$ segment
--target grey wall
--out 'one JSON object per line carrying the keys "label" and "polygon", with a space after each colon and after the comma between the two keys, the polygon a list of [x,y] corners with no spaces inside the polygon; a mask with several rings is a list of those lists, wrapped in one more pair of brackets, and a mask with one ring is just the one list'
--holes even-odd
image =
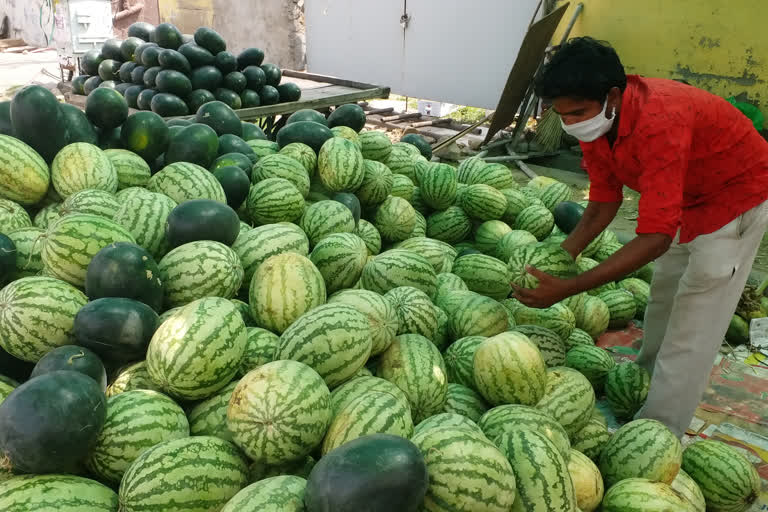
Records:
{"label": "grey wall", "polygon": [[53,46],[56,28],[55,13],[56,0],[0,0],[0,20],[5,17],[9,18],[11,27],[10,38],[22,39],[32,46],[44,47]]}

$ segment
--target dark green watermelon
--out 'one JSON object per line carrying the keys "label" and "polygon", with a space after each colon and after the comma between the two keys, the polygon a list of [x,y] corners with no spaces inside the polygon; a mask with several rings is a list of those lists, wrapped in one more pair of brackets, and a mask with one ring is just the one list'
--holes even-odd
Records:
{"label": "dark green watermelon", "polygon": [[266,79],[266,84],[276,88],[280,84],[282,76],[282,71],[277,65],[269,63],[264,63],[259,67],[264,71]]}
{"label": "dark green watermelon", "polygon": [[220,156],[215,159],[209,170],[213,172],[220,168],[224,167],[235,166],[240,168],[248,175],[249,179],[253,165],[251,158],[241,153],[228,153]]}
{"label": "dark green watermelon", "polygon": [[11,276],[15,270],[17,253],[15,244],[9,237],[4,234],[0,233],[0,283],[5,283]]}
{"label": "dark green watermelon", "polygon": [[276,88],[270,85],[264,85],[259,92],[261,104],[264,106],[271,105],[279,103],[280,99],[280,95]]}
{"label": "dark green watermelon", "polygon": [[227,204],[231,209],[236,210],[241,206],[247,197],[251,185],[249,175],[241,168],[237,166],[223,166],[213,170],[214,177],[218,180],[224,190],[227,200]]}
{"label": "dark green watermelon", "polygon": [[286,125],[300,121],[310,121],[319,123],[327,127],[327,120],[325,116],[317,110],[311,109],[301,109],[291,114],[286,121]]}
{"label": "dark green watermelon", "polygon": [[280,103],[290,102],[294,102],[299,100],[301,96],[301,91],[300,87],[296,84],[292,82],[289,82],[281,84],[277,87],[280,99]]}
{"label": "dark green watermelon", "polygon": [[338,107],[328,116],[328,126],[331,128],[338,126],[346,126],[358,132],[359,132],[364,128],[366,120],[366,115],[362,108],[356,104],[346,104]]}
{"label": "dark green watermelon", "polygon": [[584,207],[577,203],[572,201],[564,201],[557,204],[553,211],[554,218],[556,226],[564,233],[569,234],[574,229],[581,219],[585,209]]}
{"label": "dark green watermelon", "polygon": [[196,112],[200,107],[206,103],[210,102],[215,101],[215,97],[209,90],[203,89],[195,89],[187,96],[186,101],[190,112]]}
{"label": "dark green watermelon", "polygon": [[165,153],[165,159],[166,165],[175,162],[185,162],[194,163],[203,167],[208,168],[217,156],[218,146],[218,139],[215,131],[209,126],[198,122],[184,128],[176,135],[172,137]]}
{"label": "dark green watermelon", "polygon": [[216,201],[205,199],[197,199],[184,202],[175,207],[168,216],[166,224],[166,236],[171,247],[176,247],[191,242],[201,240],[208,240],[217,241],[229,246],[235,241],[239,233],[240,222],[236,212],[229,206]]}
{"label": "dark green watermelon", "polygon": [[93,49],[87,51],[83,56],[81,62],[82,62],[83,70],[86,75],[93,76],[98,75],[99,66],[104,59],[101,57],[101,53],[100,49]]}
{"label": "dark green watermelon", "polygon": [[62,103],[60,107],[68,129],[68,143],[83,142],[98,145],[98,133],[83,111],[73,105]]}
{"label": "dark green watermelon", "polygon": [[144,41],[150,41],[151,37],[155,30],[155,28],[152,24],[145,22],[136,22],[129,26],[128,31],[128,37],[136,37],[141,39]]}
{"label": "dark green watermelon", "polygon": [[220,101],[213,101],[203,105],[196,111],[196,122],[205,124],[213,128],[218,135],[222,135],[226,133],[230,133],[238,136],[242,136],[242,123],[236,113],[227,105]]}
{"label": "dark green watermelon", "polygon": [[254,154],[253,148],[246,143],[242,138],[232,134],[224,134],[219,137],[218,155],[220,156],[229,153],[240,153],[246,155],[250,155]]}
{"label": "dark green watermelon", "polygon": [[247,82],[247,89],[259,92],[266,83],[266,75],[263,69],[255,65],[251,65],[246,67],[241,71],[246,78]]}
{"label": "dark green watermelon", "polygon": [[262,65],[265,56],[264,52],[258,48],[247,48],[238,55],[237,59],[238,69],[243,70],[251,65],[257,67]]}
{"label": "dark green watermelon", "polygon": [[421,155],[429,161],[432,157],[432,150],[431,146],[424,137],[416,133],[411,133],[403,136],[400,140],[402,142],[408,143],[416,147],[420,151]]}
{"label": "dark green watermelon", "polygon": [[13,136],[13,129],[10,114],[11,100],[0,102],[0,135],[6,135]]}
{"label": "dark green watermelon", "polygon": [[257,125],[253,123],[247,122],[242,122],[242,136],[243,140],[247,141],[252,140],[267,140],[267,137],[263,130]]}
{"label": "dark green watermelon", "polygon": [[[106,391],[107,381],[107,375],[104,365],[98,355],[88,348],[76,345],[64,345],[56,348],[50,351],[39,360],[32,371],[30,378],[57,371],[74,371],[79,372],[92,378],[100,387],[102,391]],[[114,337],[115,333],[113,330],[112,334]]]}
{"label": "dark green watermelon", "polygon": [[215,66],[225,75],[232,72],[237,71],[237,58],[231,53],[227,51],[221,51],[215,55]]}
{"label": "dark green watermelon", "polygon": [[355,222],[356,227],[361,217],[361,205],[359,200],[355,194],[349,193],[337,193],[332,196],[332,200],[336,201],[342,204],[348,208],[352,212]]}
{"label": "dark green watermelon", "polygon": [[317,154],[325,142],[334,136],[328,127],[316,122],[310,121],[298,121],[282,127],[277,135],[276,141],[281,149],[288,144],[295,142],[300,142],[310,146]]}

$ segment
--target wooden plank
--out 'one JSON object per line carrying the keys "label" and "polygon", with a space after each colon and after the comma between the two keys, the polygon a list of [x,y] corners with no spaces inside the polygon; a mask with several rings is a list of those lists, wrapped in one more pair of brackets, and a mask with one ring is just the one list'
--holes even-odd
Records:
{"label": "wooden plank", "polygon": [[309,80],[317,82],[322,82],[330,84],[351,87],[357,89],[371,89],[379,87],[377,85],[347,80],[329,76],[302,72],[291,70],[283,70],[282,76],[287,77]]}
{"label": "wooden plank", "polygon": [[4,49],[3,52],[8,53],[22,53],[22,52],[36,49],[38,47],[32,46],[20,46],[16,47],[13,47]]}
{"label": "wooden plank", "polygon": [[438,126],[448,124],[450,124],[452,120],[449,118],[438,118],[427,121],[423,121],[410,124],[410,128],[417,128],[431,126]]}
{"label": "wooden plank", "polygon": [[373,109],[366,111],[366,115],[388,114],[394,111],[394,107],[390,107],[386,108]]}
{"label": "wooden plank", "polygon": [[421,113],[416,112],[414,113],[409,113],[399,114],[391,116],[382,117],[382,121],[387,122],[399,120],[416,119],[421,118]]}
{"label": "wooden plank", "polygon": [[8,48],[21,46],[25,46],[26,42],[22,39],[0,39],[0,49],[4,48]]}

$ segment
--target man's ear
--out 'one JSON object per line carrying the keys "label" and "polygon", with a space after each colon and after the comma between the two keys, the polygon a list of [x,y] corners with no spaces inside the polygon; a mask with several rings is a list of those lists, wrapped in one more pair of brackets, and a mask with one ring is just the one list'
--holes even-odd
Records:
{"label": "man's ear", "polygon": [[609,91],[607,97],[608,102],[608,106],[607,113],[609,114],[613,113],[614,115],[620,112],[621,108],[622,100],[622,91],[617,87],[612,87]]}

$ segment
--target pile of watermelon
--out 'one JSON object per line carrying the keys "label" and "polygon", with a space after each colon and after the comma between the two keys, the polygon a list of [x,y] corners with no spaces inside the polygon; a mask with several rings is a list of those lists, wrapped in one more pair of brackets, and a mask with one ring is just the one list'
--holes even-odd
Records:
{"label": "pile of watermelon", "polygon": [[138,22],[130,26],[126,40],[109,39],[100,49],[91,50],[82,57],[82,68],[85,74],[75,77],[72,83],[75,94],[89,95],[98,88],[110,88],[124,96],[131,108],[156,112],[164,117],[186,115],[194,112],[205,103],[216,100],[221,101],[236,109],[296,101],[301,97],[301,90],[294,82],[281,83],[282,70],[274,64],[264,62],[264,52],[257,48],[248,48],[236,56],[227,50],[226,41],[215,31],[207,27],[199,27],[193,35],[183,34],[172,23],[162,23],[155,27],[145,22]]}
{"label": "pile of watermelon", "polygon": [[[42,510],[111,512],[158,511],[474,511],[742,511],[756,500],[760,479],[748,459],[726,444],[701,440],[684,449],[668,428],[653,420],[631,420],[647,398],[649,375],[635,363],[618,363],[594,341],[609,328],[621,328],[645,310],[651,268],[544,309],[530,309],[511,297],[511,283],[536,286],[525,265],[564,277],[586,271],[622,247],[608,230],[574,262],[559,246],[582,212],[565,184],[542,177],[520,187],[507,167],[471,157],[456,167],[430,161],[431,151],[421,138],[392,143],[385,132],[364,129],[366,117],[358,105],[343,105],[326,117],[310,109],[292,114],[274,141],[243,135],[244,126],[226,104],[201,105],[194,122],[168,125],[156,114],[143,111],[125,119],[120,133],[124,148],[104,150],[89,142],[68,142],[49,159],[34,147],[46,148],[15,114],[24,103],[11,103],[11,135],[0,135],[0,357],[0,511]],[[603,395],[625,425],[612,434],[594,403]]]}

